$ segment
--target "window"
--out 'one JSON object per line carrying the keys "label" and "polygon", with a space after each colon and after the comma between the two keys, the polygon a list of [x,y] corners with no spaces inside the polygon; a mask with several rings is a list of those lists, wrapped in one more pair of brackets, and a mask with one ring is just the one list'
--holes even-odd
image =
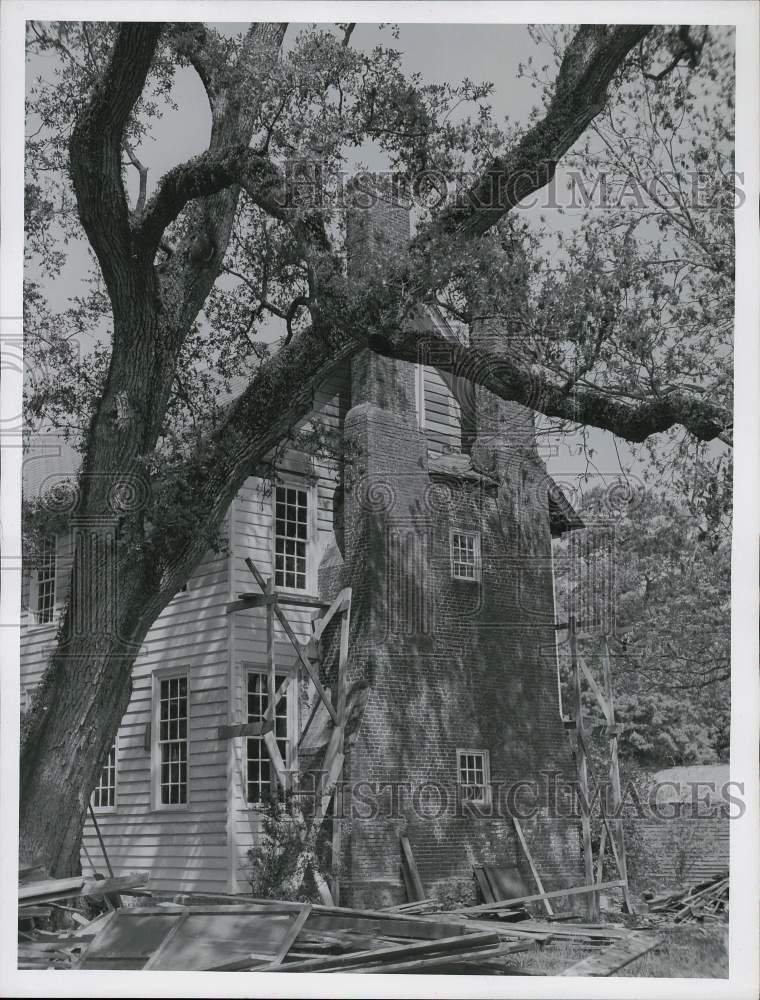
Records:
{"label": "window", "polygon": [[462,800],[473,803],[484,804],[488,802],[490,791],[490,776],[489,755],[487,751],[481,750],[459,749],[457,753],[458,761],[458,783]]}
{"label": "window", "polygon": [[480,581],[480,535],[476,532],[451,531],[451,569],[453,578],[463,580]]}
{"label": "window", "polygon": [[[269,799],[276,788],[277,779],[272,770],[270,758],[263,739],[250,736],[247,740],[247,802],[258,803]],[[248,672],[247,677],[247,722],[261,722],[269,704],[267,675],[259,672]],[[276,709],[274,734],[283,760],[287,766],[289,761],[288,697],[286,693],[280,701]],[[284,682],[286,676],[277,674],[275,678],[276,689]]]}
{"label": "window", "polygon": [[154,724],[156,733],[154,778],[155,784],[155,801],[158,808],[185,805],[188,801],[188,729],[189,721],[188,678],[186,674],[156,677],[154,693]]}
{"label": "window", "polygon": [[102,769],[98,784],[93,792],[92,805],[94,809],[115,809],[116,801],[116,743],[114,742],[109,751],[108,757]]}
{"label": "window", "polygon": [[38,556],[36,575],[36,592],[35,615],[37,624],[52,623],[55,607],[56,548],[55,538],[44,538]]}
{"label": "window", "polygon": [[307,549],[309,541],[308,520],[309,509],[308,500],[308,490],[288,485],[277,485],[275,491],[275,522],[274,539],[275,587],[302,591],[307,589]]}

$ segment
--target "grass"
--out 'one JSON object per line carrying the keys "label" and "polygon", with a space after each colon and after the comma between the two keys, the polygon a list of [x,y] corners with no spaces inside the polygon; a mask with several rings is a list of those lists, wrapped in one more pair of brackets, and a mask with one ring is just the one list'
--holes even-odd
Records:
{"label": "grass", "polygon": [[[728,923],[660,925],[651,930],[663,939],[655,949],[621,969],[616,975],[623,977],[704,978],[728,978]],[[555,941],[536,950],[515,955],[509,963],[517,974],[546,975],[557,975],[572,964],[606,946],[591,946],[565,941]]]}

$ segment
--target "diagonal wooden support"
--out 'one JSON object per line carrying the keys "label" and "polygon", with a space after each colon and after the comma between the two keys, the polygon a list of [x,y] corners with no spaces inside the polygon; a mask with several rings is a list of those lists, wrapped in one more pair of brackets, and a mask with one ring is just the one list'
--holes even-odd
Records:
{"label": "diagonal wooden support", "polygon": [[274,713],[278,704],[285,694],[290,683],[290,677],[285,677],[276,692],[273,700],[270,700],[261,722],[225,725],[218,727],[218,739],[227,739],[239,737],[262,737],[268,732],[272,731],[274,727]]}
{"label": "diagonal wooden support", "polygon": [[[543,894],[545,891],[539,874],[530,851],[518,818],[513,816],[513,822],[521,845],[526,857],[539,893]],[[548,916],[553,916],[553,910],[548,899],[544,898],[542,901]]]}
{"label": "diagonal wooden support", "polygon": [[614,719],[611,713],[610,706],[607,699],[601,690],[591,671],[586,664],[583,658],[579,657],[579,664],[585,678],[592,690],[604,714],[608,726],[614,725]]}
{"label": "diagonal wooden support", "polygon": [[[293,631],[289,623],[280,608],[276,600],[271,603],[272,612],[281,625],[297,654],[302,665],[309,675],[319,695],[336,725],[339,723],[337,713],[321,684],[318,673],[304,652],[303,645]],[[245,560],[246,564],[262,590],[266,590],[266,581],[251,558],[247,556]]]}

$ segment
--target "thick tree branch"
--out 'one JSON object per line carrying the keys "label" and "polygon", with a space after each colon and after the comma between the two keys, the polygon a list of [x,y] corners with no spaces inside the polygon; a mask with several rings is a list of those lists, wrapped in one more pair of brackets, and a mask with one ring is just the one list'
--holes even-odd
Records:
{"label": "thick tree branch", "polygon": [[120,25],[104,77],[95,85],[88,105],[75,124],[70,141],[70,167],[81,222],[97,256],[115,309],[125,294],[124,269],[131,264],[131,242],[128,204],[122,181],[121,156],[124,131],[131,113],[142,92],[162,29],[161,23],[126,22]]}
{"label": "thick tree branch", "polygon": [[243,187],[255,203],[277,218],[285,219],[285,180],[269,159],[258,154],[246,145],[240,144],[217,150],[209,150],[197,157],[172,169],[163,177],[157,190],[150,199],[135,231],[135,244],[152,257],[157,249],[165,229],[177,218],[184,207],[192,200],[207,197],[236,185]]}
{"label": "thick tree branch", "polygon": [[563,58],[553,97],[544,116],[506,153],[496,158],[457,203],[442,212],[433,227],[441,233],[457,233],[468,240],[483,234],[522,200],[548,183],[554,175],[558,162],[604,107],[610,82],[625,57],[647,34],[651,25],[580,25]]}
{"label": "thick tree branch", "polygon": [[729,439],[733,416],[723,408],[695,395],[676,392],[640,401],[624,400],[606,393],[604,389],[575,385],[568,391],[554,382],[546,372],[518,367],[509,357],[448,340],[440,333],[426,329],[418,333],[400,330],[370,334],[367,339],[368,346],[377,353],[416,363],[422,357],[446,358],[434,365],[438,369],[482,386],[501,398],[520,403],[544,415],[606,430],[631,442],[641,442],[651,435],[662,432],[679,423],[698,440]]}

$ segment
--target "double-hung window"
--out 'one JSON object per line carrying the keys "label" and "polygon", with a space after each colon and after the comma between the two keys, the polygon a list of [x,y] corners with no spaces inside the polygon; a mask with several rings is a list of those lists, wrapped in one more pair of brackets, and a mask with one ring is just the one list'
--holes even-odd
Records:
{"label": "double-hung window", "polygon": [[37,559],[37,565],[34,582],[36,588],[34,597],[35,605],[34,609],[36,624],[46,624],[53,621],[55,606],[56,552],[56,539],[47,537],[42,540]]}
{"label": "double-hung window", "polygon": [[117,761],[117,746],[115,741],[109,751],[108,757],[101,771],[98,784],[92,794],[92,807],[97,810],[113,810],[116,806],[116,783]]}
{"label": "double-hung window", "polygon": [[[247,802],[252,803],[259,803],[267,800],[277,791],[277,778],[273,771],[269,755],[263,739],[256,737],[247,737]],[[262,721],[269,705],[268,678],[265,673],[249,671],[247,675],[247,722],[257,723]],[[288,767],[290,750],[289,741],[288,698],[287,693],[280,700],[275,711],[274,726],[274,735],[283,761]],[[277,674],[275,678],[277,690],[285,679],[284,675]]]}
{"label": "double-hung window", "polygon": [[460,580],[479,581],[481,577],[481,565],[480,536],[479,532],[452,530],[451,535],[451,568],[452,578]]}
{"label": "double-hung window", "polygon": [[457,777],[461,800],[476,804],[485,804],[489,802],[490,788],[490,767],[488,750],[459,749],[457,753]]}
{"label": "double-hung window", "polygon": [[286,484],[275,486],[274,549],[275,588],[303,591],[307,590],[308,572],[307,560],[310,541],[309,490],[295,485]]}
{"label": "double-hung window", "polygon": [[167,808],[186,805],[188,800],[189,716],[189,685],[187,672],[168,675],[157,675],[154,679],[154,739],[153,743],[154,759],[154,801],[157,808]]}

